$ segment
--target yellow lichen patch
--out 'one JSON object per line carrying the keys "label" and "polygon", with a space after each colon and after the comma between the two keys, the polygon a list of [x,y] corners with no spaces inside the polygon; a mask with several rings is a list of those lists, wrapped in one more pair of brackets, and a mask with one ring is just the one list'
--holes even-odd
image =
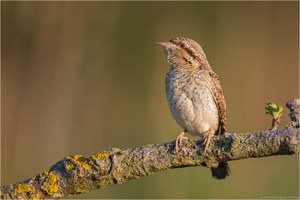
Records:
{"label": "yellow lichen patch", "polygon": [[101,159],[99,158],[108,157],[109,155],[110,154],[106,151],[102,151],[104,152],[99,152],[93,155],[92,158],[92,159],[97,160]]}
{"label": "yellow lichen patch", "polygon": [[89,169],[89,164],[87,162],[83,162],[82,165],[83,168],[87,170]]}
{"label": "yellow lichen patch", "polygon": [[113,146],[112,151],[120,151],[120,149],[115,147],[114,148]]}
{"label": "yellow lichen patch", "polygon": [[75,166],[71,163],[66,163],[65,166],[66,169],[69,170],[73,169],[74,167]]}
{"label": "yellow lichen patch", "polygon": [[85,169],[88,170],[90,166],[89,165],[87,161],[87,159],[86,159],[81,155],[76,155],[72,156],[67,156],[67,159],[71,160],[73,164],[80,166]]}
{"label": "yellow lichen patch", "polygon": [[84,157],[81,155],[73,155],[75,156],[70,156],[77,160],[78,159]]}
{"label": "yellow lichen patch", "polygon": [[45,180],[44,181],[41,187],[47,194],[52,195],[56,192],[58,191],[58,189],[57,178],[53,172],[45,171],[45,172],[41,174],[41,178]]}
{"label": "yellow lichen patch", "polygon": [[92,168],[95,164],[94,162],[102,158],[107,158],[109,155],[110,154],[106,151],[102,151],[104,152],[97,152],[96,154],[92,155],[88,162],[91,167],[92,165]]}
{"label": "yellow lichen patch", "polygon": [[48,170],[46,171],[44,171],[41,175],[40,173],[40,178],[43,179],[44,179],[48,176],[49,172]]}
{"label": "yellow lichen patch", "polygon": [[16,189],[15,187],[14,194],[15,196],[19,194],[25,193],[29,193],[31,199],[38,199],[37,195],[35,194],[35,190],[34,186],[29,183],[25,184],[18,184]]}
{"label": "yellow lichen patch", "polygon": [[121,149],[117,148],[111,148],[111,150],[113,154],[117,154],[122,155],[123,153],[123,151]]}

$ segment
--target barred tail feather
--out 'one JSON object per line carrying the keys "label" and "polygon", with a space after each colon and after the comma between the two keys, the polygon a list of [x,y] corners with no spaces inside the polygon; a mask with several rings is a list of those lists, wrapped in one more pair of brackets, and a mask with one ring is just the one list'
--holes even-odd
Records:
{"label": "barred tail feather", "polygon": [[230,170],[227,162],[221,162],[217,168],[211,168],[212,176],[217,179],[219,180],[224,179],[228,176],[229,176]]}

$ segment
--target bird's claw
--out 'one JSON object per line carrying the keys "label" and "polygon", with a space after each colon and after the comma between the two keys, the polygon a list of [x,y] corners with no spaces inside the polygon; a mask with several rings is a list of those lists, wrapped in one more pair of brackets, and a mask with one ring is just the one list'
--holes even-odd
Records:
{"label": "bird's claw", "polygon": [[182,142],[183,139],[187,139],[189,138],[185,136],[185,131],[181,132],[177,137],[176,140],[174,153],[177,154],[179,153],[179,146]]}

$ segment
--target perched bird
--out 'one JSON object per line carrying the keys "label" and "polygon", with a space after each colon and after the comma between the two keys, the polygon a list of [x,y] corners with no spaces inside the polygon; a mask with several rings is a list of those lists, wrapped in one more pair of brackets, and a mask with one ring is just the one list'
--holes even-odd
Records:
{"label": "perched bird", "polygon": [[[162,45],[165,49],[167,59],[170,69],[166,76],[166,93],[169,106],[172,116],[176,121],[184,130],[178,136],[176,140],[175,153],[178,153],[181,141],[186,138],[185,133],[190,133],[191,135],[198,136],[205,138],[204,142],[205,146],[204,153],[209,146],[211,138],[214,134],[223,134],[226,130],[226,105],[219,79],[208,63],[205,53],[199,44],[191,39],[181,37],[177,37],[165,42],[158,42],[158,44]],[[230,174],[229,168],[227,162],[221,162],[217,168],[211,168],[212,174],[216,179],[223,179]]]}

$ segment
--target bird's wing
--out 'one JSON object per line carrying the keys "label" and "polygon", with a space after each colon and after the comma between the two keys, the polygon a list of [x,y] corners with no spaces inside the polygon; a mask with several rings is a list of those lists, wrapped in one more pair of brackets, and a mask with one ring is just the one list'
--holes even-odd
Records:
{"label": "bird's wing", "polygon": [[226,104],[225,100],[221,86],[220,81],[217,75],[213,71],[209,71],[209,74],[212,80],[211,84],[213,91],[212,89],[212,94],[218,109],[219,115],[220,125],[220,129],[222,135],[225,132],[227,132],[226,121]]}

